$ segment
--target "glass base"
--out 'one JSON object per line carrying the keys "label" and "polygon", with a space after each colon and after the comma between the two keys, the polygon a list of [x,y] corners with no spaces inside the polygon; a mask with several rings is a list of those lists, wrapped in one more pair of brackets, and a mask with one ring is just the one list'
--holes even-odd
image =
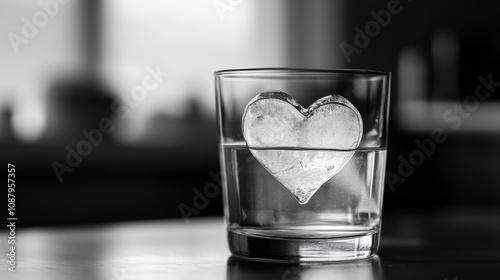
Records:
{"label": "glass base", "polygon": [[332,238],[284,238],[250,235],[228,230],[228,238],[230,251],[233,255],[244,258],[258,260],[276,262],[328,262],[345,261],[361,259],[366,259],[376,254],[379,244],[379,232],[373,232],[367,235]]}

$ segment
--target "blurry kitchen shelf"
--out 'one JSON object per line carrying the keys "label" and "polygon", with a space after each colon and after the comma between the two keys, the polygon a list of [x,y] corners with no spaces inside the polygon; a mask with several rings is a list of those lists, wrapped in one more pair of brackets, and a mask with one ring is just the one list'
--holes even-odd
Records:
{"label": "blurry kitchen shelf", "polygon": [[400,102],[396,108],[397,120],[399,128],[404,131],[416,133],[429,132],[436,128],[441,128],[448,133],[469,133],[496,134],[500,135],[500,102],[490,103],[484,103],[478,102],[477,109],[469,111],[462,107],[462,109],[465,113],[461,113],[454,107],[463,105],[462,101],[452,102],[444,102],[436,101],[432,102],[426,101],[418,101],[408,101]]}
{"label": "blurry kitchen shelf", "polygon": [[[97,147],[93,147],[93,151],[89,156],[82,157],[82,165],[93,166],[104,166],[108,164],[112,164],[116,166],[125,166],[142,165],[145,163],[160,163],[170,165],[186,164],[184,165],[194,165],[211,159],[215,161],[217,158],[218,149],[215,143],[212,147],[201,147],[193,146],[189,147],[167,148],[161,148],[153,147],[149,148],[121,147],[108,144]],[[49,167],[54,160],[64,164],[66,156],[69,152],[63,147],[20,146],[11,147],[0,146],[0,153],[2,157],[9,160],[9,162],[16,163],[20,166],[31,166],[46,165]]]}

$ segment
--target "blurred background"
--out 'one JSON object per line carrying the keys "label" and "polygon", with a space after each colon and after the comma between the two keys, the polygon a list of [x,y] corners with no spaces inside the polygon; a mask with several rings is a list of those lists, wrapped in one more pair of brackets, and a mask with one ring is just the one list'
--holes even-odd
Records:
{"label": "blurred background", "polygon": [[[392,72],[392,91],[388,161],[387,171],[397,174],[402,161],[418,148],[414,140],[430,139],[433,129],[443,128],[448,138],[408,176],[403,176],[385,188],[384,214],[460,209],[500,208],[500,89],[464,112],[459,109],[464,100],[473,101],[480,76],[500,82],[500,36],[500,22],[495,18],[500,4],[489,0],[463,1],[391,1],[207,0],[0,0],[0,160],[17,166],[17,215],[21,226],[81,224],[182,217],[179,205],[193,205],[194,189],[202,190],[220,170],[217,151],[213,72],[219,69],[257,67],[343,68],[365,68]],[[222,215],[222,200],[220,194],[192,217]],[[102,125],[102,119],[109,119],[110,133],[95,133]],[[91,139],[98,143],[87,146],[80,143]]]}

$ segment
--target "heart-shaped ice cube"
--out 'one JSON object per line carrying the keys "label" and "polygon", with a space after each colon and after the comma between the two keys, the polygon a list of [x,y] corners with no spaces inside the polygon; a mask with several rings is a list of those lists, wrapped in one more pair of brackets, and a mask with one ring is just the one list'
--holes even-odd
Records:
{"label": "heart-shaped ice cube", "polygon": [[357,109],[346,99],[340,95],[327,96],[316,101],[306,110],[288,95],[280,91],[273,91],[259,94],[249,102],[245,109],[242,120],[243,136],[252,154],[267,170],[293,194],[300,204],[306,204],[316,191],[327,181],[340,171],[352,157],[361,140],[362,134],[362,119]]}

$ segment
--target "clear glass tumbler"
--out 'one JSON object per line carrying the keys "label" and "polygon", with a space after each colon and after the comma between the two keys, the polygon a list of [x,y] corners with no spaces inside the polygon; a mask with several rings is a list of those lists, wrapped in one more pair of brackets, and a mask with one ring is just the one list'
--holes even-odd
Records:
{"label": "clear glass tumbler", "polygon": [[[236,256],[247,258],[280,261],[340,261],[369,258],[377,252],[379,243],[386,158],[388,113],[390,89],[390,73],[370,70],[320,70],[277,68],[259,69],[224,70],[215,73],[216,100],[219,145],[223,184],[224,210],[230,251]],[[279,145],[264,147],[249,147],[243,133],[242,120],[247,104],[255,101],[254,97],[264,92],[284,92],[306,109],[316,101],[326,96],[337,95],[344,98],[357,109],[361,118],[359,127],[360,135],[358,146],[351,150],[341,149],[320,139],[314,147]],[[257,150],[270,151],[264,155],[281,156],[287,160],[300,162],[299,169],[290,175],[307,174],[317,168],[311,162],[320,155],[320,161],[342,157],[343,153],[348,153],[340,171],[323,183],[319,189],[307,200],[300,201],[261,162],[255,156]],[[306,130],[297,132],[297,137],[307,140],[310,135],[321,135],[309,129],[322,129],[328,126],[336,127],[336,122],[344,122],[342,118],[324,118],[331,123],[319,127],[310,127]],[[270,127],[270,133],[280,134],[278,127]],[[295,185],[302,182],[302,176]],[[291,106],[289,110],[299,110]]]}

